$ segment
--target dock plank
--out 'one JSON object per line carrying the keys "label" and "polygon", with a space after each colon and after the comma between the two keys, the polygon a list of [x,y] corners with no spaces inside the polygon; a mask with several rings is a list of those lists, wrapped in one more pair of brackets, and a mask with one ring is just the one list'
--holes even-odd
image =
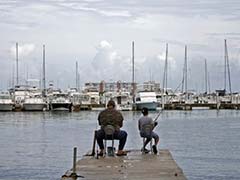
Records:
{"label": "dock plank", "polygon": [[[131,150],[127,156],[121,157],[100,157],[97,159],[94,157],[90,157],[86,156],[81,159],[77,162],[76,171],[78,175],[84,176],[84,179],[91,180],[122,180],[126,179],[137,180],[155,180],[159,179],[164,180],[185,180],[186,178],[182,170],[176,163],[172,157],[171,153],[167,150],[160,150],[158,155],[150,154],[143,154],[138,150]],[[72,171],[67,171],[65,175],[70,175]]]}

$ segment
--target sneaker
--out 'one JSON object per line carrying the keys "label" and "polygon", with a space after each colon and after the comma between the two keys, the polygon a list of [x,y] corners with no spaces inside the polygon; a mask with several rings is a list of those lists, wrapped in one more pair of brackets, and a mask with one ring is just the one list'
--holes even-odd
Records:
{"label": "sneaker", "polygon": [[154,145],[152,146],[154,154],[157,154],[158,152],[156,145]]}
{"label": "sneaker", "polygon": [[150,152],[148,149],[144,148],[144,150],[142,147],[141,152],[142,152],[146,154]]}

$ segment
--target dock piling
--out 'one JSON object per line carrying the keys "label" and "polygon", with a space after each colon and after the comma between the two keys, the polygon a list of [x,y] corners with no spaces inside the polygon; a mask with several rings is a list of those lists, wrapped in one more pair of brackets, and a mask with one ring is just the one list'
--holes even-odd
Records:
{"label": "dock piling", "polygon": [[77,175],[76,171],[77,157],[77,147],[74,147],[73,152],[73,164],[72,173],[70,175],[64,174],[66,175],[63,175],[61,180],[66,180],[70,179],[73,180],[77,180],[78,177],[83,178],[84,178],[84,176],[78,175]]}
{"label": "dock piling", "polygon": [[77,147],[74,147],[73,152],[73,173],[76,173],[76,167],[77,153]]}

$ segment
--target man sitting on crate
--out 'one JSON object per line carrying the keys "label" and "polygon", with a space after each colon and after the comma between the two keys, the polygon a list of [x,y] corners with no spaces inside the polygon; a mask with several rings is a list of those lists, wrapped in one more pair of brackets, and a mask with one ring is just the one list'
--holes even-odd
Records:
{"label": "man sitting on crate", "polygon": [[[106,138],[104,129],[107,125],[111,125],[113,126],[115,131],[114,132],[113,136],[114,139],[118,139],[119,141],[118,151],[116,155],[118,156],[122,156],[127,155],[127,152],[122,150],[124,148],[127,138],[127,132],[119,129],[123,126],[123,117],[121,113],[115,109],[115,102],[112,100],[110,100],[107,105],[107,109],[101,111],[98,117],[98,121],[100,126],[101,126],[101,129],[96,132],[96,136],[97,142],[100,148],[100,152],[98,154],[99,156],[103,156],[104,152],[104,147],[103,140]],[[112,137],[107,137],[107,139],[111,139]]]}
{"label": "man sitting on crate", "polygon": [[[145,153],[148,153],[149,151],[150,150],[146,149],[146,145],[152,140],[152,137],[155,141],[155,145],[152,146],[152,147],[154,154],[157,154],[157,145],[159,141],[159,137],[156,133],[152,131],[157,124],[157,122],[154,122],[152,118],[148,116],[148,108],[144,107],[142,110],[142,112],[143,116],[138,120],[138,127],[140,132],[140,136],[144,138],[146,138],[146,140],[143,145],[143,147],[141,151]],[[143,128],[147,126],[152,128],[146,132],[145,128]]]}

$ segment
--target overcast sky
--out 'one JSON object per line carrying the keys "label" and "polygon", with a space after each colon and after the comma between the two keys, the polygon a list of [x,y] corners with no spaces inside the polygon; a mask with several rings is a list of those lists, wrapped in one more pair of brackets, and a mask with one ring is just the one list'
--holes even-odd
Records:
{"label": "overcast sky", "polygon": [[5,89],[11,85],[15,60],[15,43],[19,42],[19,71],[21,83],[27,78],[39,79],[41,75],[42,57],[42,45],[46,45],[46,68],[47,81],[54,81],[55,86],[65,88],[75,86],[75,64],[78,60],[81,84],[91,81],[98,82],[102,80],[109,81],[131,81],[131,43],[135,40],[136,81],[140,83],[151,80],[162,83],[166,44],[169,44],[168,86],[174,89],[178,86],[182,79],[184,59],[184,45],[188,46],[188,87],[199,92],[204,90],[204,59],[207,59],[211,91],[224,88],[223,74],[224,70],[224,39],[227,39],[232,85],[234,91],[240,91],[239,77],[240,73],[240,0],[234,0],[135,0],[48,0],[0,0],[0,81],[0,89]]}

